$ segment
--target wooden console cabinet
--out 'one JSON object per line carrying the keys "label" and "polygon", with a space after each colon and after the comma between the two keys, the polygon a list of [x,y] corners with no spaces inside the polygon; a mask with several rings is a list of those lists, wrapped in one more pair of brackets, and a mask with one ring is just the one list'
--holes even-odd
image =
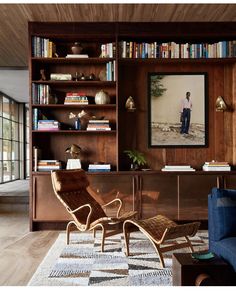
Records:
{"label": "wooden console cabinet", "polygon": [[[121,198],[124,204],[124,211],[129,211],[134,210],[138,211],[138,218],[143,219],[154,216],[158,214],[162,214],[176,221],[192,221],[194,220],[207,221],[208,217],[207,209],[208,195],[213,187],[232,187],[230,186],[225,186],[228,177],[235,178],[236,173],[233,175],[211,174],[202,172],[198,172],[190,175],[185,173],[180,173],[168,174],[161,172],[119,172],[111,172],[107,174],[102,173],[88,174],[90,184],[89,191],[102,205],[117,197]],[[32,210],[32,230],[55,228],[62,228],[70,218],[64,207],[58,200],[55,195],[52,187],[50,174],[38,173],[33,173]],[[114,216],[111,209],[106,211],[109,215]]]}

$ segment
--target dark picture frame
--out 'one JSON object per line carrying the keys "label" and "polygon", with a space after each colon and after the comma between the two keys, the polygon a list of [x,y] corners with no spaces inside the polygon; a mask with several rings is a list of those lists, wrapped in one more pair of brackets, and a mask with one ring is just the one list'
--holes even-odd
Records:
{"label": "dark picture frame", "polygon": [[207,89],[208,81],[208,77],[206,72],[153,72],[148,74],[148,143],[149,147],[158,147],[162,148],[171,147],[208,147],[208,93]]}

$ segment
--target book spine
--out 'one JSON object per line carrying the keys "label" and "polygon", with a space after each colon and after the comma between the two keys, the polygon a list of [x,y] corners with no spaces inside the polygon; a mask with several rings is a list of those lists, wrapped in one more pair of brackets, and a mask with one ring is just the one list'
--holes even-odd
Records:
{"label": "book spine", "polygon": [[38,128],[38,110],[39,109],[35,108],[33,110],[33,130],[37,130]]}
{"label": "book spine", "polygon": [[34,148],[34,171],[37,172],[38,160],[38,150],[35,146]]}

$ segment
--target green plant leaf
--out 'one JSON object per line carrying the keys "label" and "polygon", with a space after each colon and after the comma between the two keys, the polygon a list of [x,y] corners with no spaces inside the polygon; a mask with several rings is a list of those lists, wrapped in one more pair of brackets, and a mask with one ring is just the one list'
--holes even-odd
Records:
{"label": "green plant leaf", "polygon": [[147,162],[143,154],[136,150],[125,150],[124,153],[126,153],[129,158],[131,159],[133,164],[137,163],[140,166],[145,165]]}

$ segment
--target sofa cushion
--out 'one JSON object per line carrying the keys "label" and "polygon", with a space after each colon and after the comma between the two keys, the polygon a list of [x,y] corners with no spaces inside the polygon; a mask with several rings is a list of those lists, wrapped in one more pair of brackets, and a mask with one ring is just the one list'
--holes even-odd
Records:
{"label": "sofa cushion", "polygon": [[208,198],[208,204],[209,238],[211,240],[218,241],[226,237],[236,236],[236,190],[224,189],[213,188],[211,193]]}
{"label": "sofa cushion", "polygon": [[230,238],[226,238],[219,241],[210,241],[209,243],[209,247],[210,251],[216,254],[221,257],[225,260],[230,264],[231,264],[234,269],[235,272],[236,270],[236,237],[228,237]]}

